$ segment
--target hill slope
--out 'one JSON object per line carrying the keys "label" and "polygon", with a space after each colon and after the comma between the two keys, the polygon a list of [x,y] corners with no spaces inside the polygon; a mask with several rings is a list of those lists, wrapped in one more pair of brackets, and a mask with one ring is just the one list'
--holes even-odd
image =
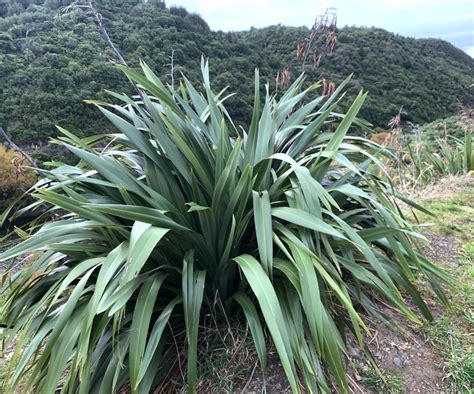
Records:
{"label": "hill slope", "polygon": [[[77,9],[65,14],[60,12],[60,7],[69,4],[70,0],[0,0],[0,123],[15,140],[24,145],[39,141],[56,134],[55,123],[79,133],[99,132],[110,127],[96,110],[81,100],[104,97],[103,89],[125,91],[129,89],[127,81],[110,63],[111,53],[104,43],[94,22],[84,11]],[[272,84],[279,69],[294,62],[295,44],[308,34],[308,29],[277,26],[235,33],[213,32],[202,18],[181,8],[168,8],[158,0],[149,1],[145,4],[136,0],[107,1],[99,0],[97,5],[111,36],[131,65],[136,66],[140,58],[144,60],[170,83],[169,57],[173,49],[177,78],[181,70],[192,79],[196,79],[201,55],[208,56],[216,89],[230,85],[230,91],[239,93],[230,100],[234,115],[242,124],[246,124],[253,90],[253,69],[259,66],[262,76]],[[469,106],[474,105],[474,89],[469,89],[474,73],[474,61],[460,50],[441,40],[416,40],[395,35],[380,29],[349,28],[338,31],[339,42],[334,53],[318,69],[309,74],[310,81],[325,78],[337,82],[354,72],[353,90],[366,89],[371,93],[361,115],[377,126],[384,127],[402,104],[407,112],[406,119],[416,123],[423,123],[456,112],[459,103]]]}

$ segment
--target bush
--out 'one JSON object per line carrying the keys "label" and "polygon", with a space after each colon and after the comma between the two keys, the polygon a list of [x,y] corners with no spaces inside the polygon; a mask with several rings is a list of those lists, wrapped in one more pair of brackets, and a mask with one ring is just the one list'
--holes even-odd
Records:
{"label": "bush", "polygon": [[[422,185],[430,184],[438,182],[442,178],[451,175],[458,176],[468,173],[474,169],[474,160],[471,129],[465,129],[464,134],[462,138],[458,138],[450,134],[450,130],[446,130],[445,138],[437,138],[433,140],[433,134],[418,133],[416,140],[410,141],[406,139],[405,144],[400,144],[400,140],[392,139],[392,145],[394,145],[394,154],[401,158],[400,162],[402,166],[397,168],[393,167],[390,171],[399,173],[393,177],[394,180],[403,178],[405,186],[409,185],[414,189]],[[398,138],[404,138],[399,135]]]}
{"label": "bush", "polygon": [[22,168],[15,166],[16,162],[18,166],[22,161],[21,155],[11,150],[7,150],[4,146],[0,145],[0,213],[4,210],[18,198],[36,182],[36,176],[34,171],[28,168]]}
{"label": "bush", "polygon": [[460,139],[464,138],[467,129],[472,128],[472,120],[466,119],[459,115],[456,115],[442,119],[439,119],[422,126],[419,131],[425,141],[435,144],[438,139],[445,139],[449,137],[454,137]]}
{"label": "bush", "polygon": [[458,176],[468,173],[474,169],[474,160],[472,140],[473,120],[466,110],[466,113],[435,121],[409,131],[398,128],[389,133],[383,132],[372,134],[371,141],[386,147],[397,160],[385,160],[385,170],[396,185],[403,190],[410,190],[414,192],[420,187],[436,183],[442,178],[453,175]]}
{"label": "bush", "polygon": [[[380,316],[374,296],[394,306],[414,323],[421,320],[404,301],[414,302],[425,319],[433,318],[411,281],[418,275],[424,275],[445,302],[437,281],[447,276],[416,251],[411,237],[420,237],[403,217],[395,204],[397,193],[369,170],[378,162],[370,153],[381,150],[368,140],[347,135],[366,96],[361,92],[345,115],[332,114],[348,79],[330,96],[303,101],[319,84],[301,92],[304,78],[299,78],[279,99],[266,93],[263,109],[260,105],[258,72],[255,81],[255,105],[249,130],[236,129],[224,106],[222,97],[211,91],[207,62],[203,67],[203,95],[185,79],[178,93],[164,86],[145,64],[141,73],[119,66],[140,88],[140,102],[114,93],[124,106],[100,104],[99,109],[121,133],[82,140],[63,130],[62,144],[82,160],[77,167],[64,166],[47,173],[48,182],[35,193],[37,204],[48,203],[57,215],[21,243],[0,255],[0,262],[33,250],[44,252],[30,267],[13,276],[10,293],[1,314],[7,344],[17,344],[10,366],[9,388],[24,382],[24,391],[53,392],[60,385],[65,392],[114,392],[127,383],[132,392],[146,393],[160,381],[168,381],[183,353],[187,358],[187,391],[195,392],[198,378],[197,355],[200,321],[207,314],[246,319],[263,369],[267,365],[267,341],[273,342],[293,391],[298,393],[301,380],[310,391],[329,390],[331,380],[343,391],[349,391],[344,367],[345,335],[352,331],[364,352],[364,315]],[[339,122],[334,132],[327,132],[330,122]]]}

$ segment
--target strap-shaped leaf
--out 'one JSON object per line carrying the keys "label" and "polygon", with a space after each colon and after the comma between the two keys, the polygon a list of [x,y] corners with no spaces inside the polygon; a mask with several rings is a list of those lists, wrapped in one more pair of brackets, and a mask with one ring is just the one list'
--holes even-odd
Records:
{"label": "strap-shaped leaf", "polygon": [[205,272],[201,271],[194,273],[194,251],[187,252],[183,262],[182,281],[184,316],[186,327],[186,335],[188,347],[187,366],[187,376],[188,392],[193,393],[196,391],[197,379],[197,345],[200,316],[200,312],[204,294]]}
{"label": "strap-shaped leaf", "polygon": [[273,253],[272,230],[272,219],[271,217],[272,213],[269,196],[267,191],[258,192],[253,191],[254,220],[260,259],[264,267],[266,274],[271,278],[272,272]]}
{"label": "strap-shaped leaf", "polygon": [[234,299],[239,303],[246,316],[247,322],[250,328],[252,335],[259,359],[263,373],[265,373],[267,366],[267,353],[265,339],[263,331],[257,311],[254,305],[249,297],[245,293],[239,292],[234,295]]}
{"label": "strap-shaped leaf", "polygon": [[291,386],[293,392],[299,392],[298,383],[293,357],[293,353],[290,344],[285,321],[278,299],[272,284],[262,268],[261,264],[254,258],[249,255],[240,255],[234,259],[238,263],[259,303],[260,308],[264,317],[286,374]]}
{"label": "strap-shaped leaf", "polygon": [[164,276],[153,276],[146,280],[143,284],[138,295],[136,306],[133,314],[130,337],[130,353],[129,357],[130,373],[130,378],[132,393],[136,393],[140,382],[139,376],[140,374],[140,368],[145,350],[148,334],[149,325],[153,314],[156,300],[159,290],[165,278]]}
{"label": "strap-shaped leaf", "polygon": [[126,272],[123,277],[123,283],[124,283],[136,276],[147,261],[156,246],[164,236],[168,233],[169,229],[151,226],[145,226],[147,229],[143,229],[144,224],[140,222],[136,222],[132,228],[131,241],[128,255]]}
{"label": "strap-shaped leaf", "polygon": [[332,226],[326,223],[322,220],[315,216],[310,213],[297,208],[279,207],[281,208],[272,208],[272,214],[273,216],[291,223],[319,232],[334,236],[340,238],[345,239],[344,235]]}

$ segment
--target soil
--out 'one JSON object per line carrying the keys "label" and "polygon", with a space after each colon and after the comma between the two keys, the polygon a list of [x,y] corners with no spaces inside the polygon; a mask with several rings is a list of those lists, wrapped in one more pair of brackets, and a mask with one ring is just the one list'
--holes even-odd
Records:
{"label": "soil", "polygon": [[[399,377],[401,384],[401,388],[404,393],[436,393],[442,391],[445,387],[443,367],[443,360],[433,346],[424,340],[423,336],[407,325],[403,317],[388,309],[384,311],[402,332],[397,332],[382,323],[376,324],[371,327],[374,334],[367,344],[377,363],[379,368],[385,372],[395,373]],[[364,356],[349,345],[349,353],[353,361],[362,370],[369,370],[369,366],[365,360]],[[365,392],[375,392],[361,383],[357,389],[354,386],[354,391]],[[354,379],[357,382],[363,379],[355,373]]]}

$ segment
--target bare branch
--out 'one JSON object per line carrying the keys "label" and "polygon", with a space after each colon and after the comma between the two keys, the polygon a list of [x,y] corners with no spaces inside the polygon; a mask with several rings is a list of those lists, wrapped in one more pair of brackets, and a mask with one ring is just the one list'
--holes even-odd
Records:
{"label": "bare branch", "polygon": [[30,155],[29,155],[11,140],[2,127],[1,125],[0,127],[0,135],[7,141],[8,145],[9,145],[23,156],[31,165],[31,166],[37,170],[39,170],[39,168],[36,163],[32,158]]}
{"label": "bare branch", "polygon": [[65,7],[61,8],[61,12],[66,13],[74,9],[84,9],[88,11],[94,18],[96,22],[100,29],[102,37],[107,44],[113,51],[116,59],[119,63],[125,66],[128,66],[125,60],[118,49],[113,42],[108,33],[102,21],[102,15],[98,11],[92,1],[93,0],[88,0],[86,4],[73,3]]}
{"label": "bare branch", "polygon": [[93,4],[91,0],[88,1],[89,8],[101,30],[102,35],[104,39],[111,48],[113,51],[117,59],[122,65],[127,66],[127,64],[125,60],[118,49],[117,48],[112,41],[104,25],[102,22],[102,16],[97,10]]}
{"label": "bare branch", "polygon": [[[93,0],[87,0],[87,4],[82,4],[75,2],[67,6],[60,9],[61,13],[66,13],[74,9],[83,9],[93,16],[96,22],[100,29],[102,38],[106,43],[112,50],[114,54],[116,61],[122,65],[128,67],[128,65],[119,50],[115,45],[110,37],[102,20],[102,15],[98,11],[92,1]],[[133,81],[131,82],[139,96],[143,99],[142,94],[136,83]]]}
{"label": "bare branch", "polygon": [[175,50],[173,48],[169,57],[170,59],[170,63],[165,64],[165,66],[169,66],[170,68],[170,73],[166,75],[171,77],[171,86],[174,91],[174,74],[175,70],[174,61],[174,54]]}

